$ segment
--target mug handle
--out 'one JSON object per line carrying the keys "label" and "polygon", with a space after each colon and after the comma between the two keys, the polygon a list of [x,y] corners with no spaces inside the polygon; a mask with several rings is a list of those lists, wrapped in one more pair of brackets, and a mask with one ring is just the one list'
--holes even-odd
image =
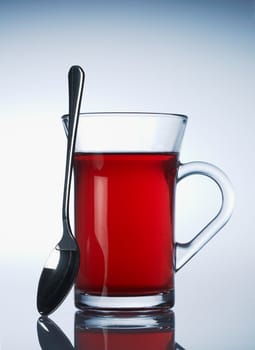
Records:
{"label": "mug handle", "polygon": [[177,183],[186,177],[195,174],[204,175],[212,179],[218,186],[221,192],[222,203],[219,211],[215,217],[196,235],[190,241],[183,243],[175,242],[175,271],[180,270],[195,254],[199,252],[228,221],[230,218],[233,210],[234,202],[234,193],[232,185],[225,173],[217,167],[209,163],[203,162],[188,162],[190,163],[180,164],[177,179]]}

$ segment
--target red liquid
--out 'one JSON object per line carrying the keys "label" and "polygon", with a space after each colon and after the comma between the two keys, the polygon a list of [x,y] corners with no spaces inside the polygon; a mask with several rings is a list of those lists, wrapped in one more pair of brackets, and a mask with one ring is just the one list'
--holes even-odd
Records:
{"label": "red liquid", "polygon": [[75,210],[76,234],[81,254],[80,268],[76,283],[76,287],[84,292],[95,295],[121,296],[144,295],[154,294],[166,291],[173,288],[173,213],[176,171],[178,164],[177,154],[173,153],[165,154],[75,154],[74,164],[75,174]]}
{"label": "red liquid", "polygon": [[152,331],[148,332],[138,331],[129,332],[119,331],[119,333],[105,330],[99,331],[77,331],[76,336],[76,350],[139,350],[143,349],[150,350],[175,350],[174,341],[174,331]]}

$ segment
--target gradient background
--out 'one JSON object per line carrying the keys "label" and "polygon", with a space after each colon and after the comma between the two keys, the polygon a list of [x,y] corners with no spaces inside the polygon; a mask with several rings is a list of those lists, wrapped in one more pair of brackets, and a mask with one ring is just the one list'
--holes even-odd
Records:
{"label": "gradient background", "polygon": [[[176,340],[187,349],[251,349],[255,344],[254,327],[255,321],[255,281],[254,182],[255,118],[254,114],[255,68],[255,1],[247,0],[202,1],[197,0],[119,1],[56,1],[33,1],[1,0],[0,5],[0,139],[1,173],[0,192],[1,222],[0,269],[1,281],[0,348],[6,350],[17,348],[39,349],[35,331],[37,315],[35,304],[37,282],[47,255],[58,241],[62,232],[61,207],[66,140],[59,117],[68,111],[67,74],[70,65],[79,64],[86,70],[86,83],[82,111],[148,111],[181,113],[190,116],[181,152],[181,161],[202,160],[212,162],[221,168],[229,175],[235,188],[236,204],[232,219],[204,250],[176,275]],[[182,241],[189,238],[208,222],[220,206],[220,195],[211,181],[195,175],[178,185],[176,209],[176,238]],[[73,339],[73,297],[72,293],[53,317],[69,337]]]}

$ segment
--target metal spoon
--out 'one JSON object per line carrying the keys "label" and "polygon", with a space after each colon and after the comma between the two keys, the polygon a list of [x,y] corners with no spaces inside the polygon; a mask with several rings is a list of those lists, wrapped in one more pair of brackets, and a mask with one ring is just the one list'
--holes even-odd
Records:
{"label": "metal spoon", "polygon": [[85,75],[82,69],[78,66],[72,66],[68,73],[69,89],[69,119],[68,136],[65,173],[62,214],[63,228],[63,234],[60,241],[50,255],[42,271],[38,286],[37,297],[37,310],[43,315],[47,315],[54,311],[62,302],[70,290],[73,284],[78,272],[80,257],[79,248],[71,230],[69,219],[69,204],[73,157],[81,102]]}

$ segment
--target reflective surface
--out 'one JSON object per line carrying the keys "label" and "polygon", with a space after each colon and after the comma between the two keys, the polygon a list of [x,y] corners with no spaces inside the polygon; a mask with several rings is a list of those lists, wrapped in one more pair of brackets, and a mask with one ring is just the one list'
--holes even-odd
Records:
{"label": "reflective surface", "polygon": [[68,350],[72,349],[81,350],[105,350],[130,349],[137,350],[143,348],[147,350],[179,350],[184,349],[175,340],[174,312],[170,310],[165,310],[164,312],[158,313],[138,313],[106,314],[88,313],[76,312],[74,326],[74,347],[62,330],[50,319],[46,317],[39,318],[37,324],[37,329],[38,339],[42,350]]}
{"label": "reflective surface", "polygon": [[[84,313],[75,309],[73,305],[73,292],[51,318],[41,317],[36,311],[35,303],[29,291],[31,284],[27,282],[27,295],[23,295],[23,303],[19,304],[19,299],[12,300],[16,310],[2,307],[1,319],[1,350],[12,350],[16,348],[21,348],[43,350],[108,350],[125,349],[168,350],[180,349],[209,350],[228,350],[253,349],[255,338],[253,330],[255,318],[253,312],[252,303],[244,302],[242,306],[230,309],[230,303],[226,298],[213,305],[211,301],[213,296],[200,294],[200,296],[190,293],[190,301],[179,298],[182,293],[177,293],[177,304],[174,310],[167,310],[162,313],[140,314],[102,315],[94,313]],[[186,310],[182,307],[186,304]],[[246,318],[242,317],[246,312]]]}

